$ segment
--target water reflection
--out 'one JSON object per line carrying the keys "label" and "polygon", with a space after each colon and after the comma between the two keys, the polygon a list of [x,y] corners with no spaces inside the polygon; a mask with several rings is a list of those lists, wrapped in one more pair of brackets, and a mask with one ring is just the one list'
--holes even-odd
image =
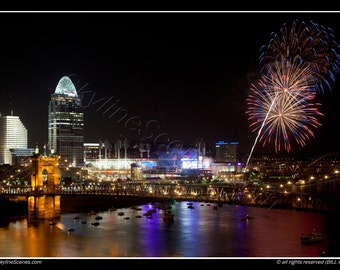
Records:
{"label": "water reflection", "polygon": [[[174,215],[174,221],[170,223],[163,220],[164,210],[156,208],[148,204],[132,208],[124,208],[113,211],[106,211],[98,213],[80,213],[64,214],[52,225],[46,220],[27,223],[27,219],[14,221],[0,228],[0,253],[2,257],[151,257],[267,257],[319,257],[322,252],[326,251],[333,256],[340,256],[339,252],[335,243],[339,240],[338,229],[338,215],[290,210],[282,210],[232,205],[225,205],[215,208],[213,204],[198,202],[193,202],[193,208],[188,208],[188,202],[177,202],[171,205],[171,211]],[[300,240],[301,233],[311,231],[314,227],[325,234],[326,239],[323,243],[315,245],[301,245]],[[149,216],[143,215],[150,209],[156,210]],[[246,214],[251,215],[254,219],[242,219]]]}

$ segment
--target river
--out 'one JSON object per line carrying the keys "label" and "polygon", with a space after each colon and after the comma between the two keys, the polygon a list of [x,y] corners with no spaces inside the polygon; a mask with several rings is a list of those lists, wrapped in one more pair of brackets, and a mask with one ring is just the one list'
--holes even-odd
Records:
{"label": "river", "polygon": [[[324,252],[328,257],[340,257],[340,251],[338,244],[340,239],[339,228],[339,213],[330,213],[295,210],[285,210],[235,205],[225,204],[215,207],[214,203],[180,201],[172,203],[170,211],[174,214],[174,220],[166,223],[163,219],[164,210],[155,207],[151,204],[145,204],[133,207],[113,209],[109,209],[93,214],[86,212],[62,214],[52,226],[48,220],[28,222],[27,218],[16,219],[0,224],[0,258],[6,258],[36,257],[45,258],[164,258],[284,258],[301,257],[308,258],[320,257]],[[300,234],[309,232],[314,229],[321,232],[325,235],[325,239],[322,243],[306,245],[300,243]],[[149,210],[153,211],[150,217],[143,214]],[[252,219],[243,220],[244,215],[250,215]]]}

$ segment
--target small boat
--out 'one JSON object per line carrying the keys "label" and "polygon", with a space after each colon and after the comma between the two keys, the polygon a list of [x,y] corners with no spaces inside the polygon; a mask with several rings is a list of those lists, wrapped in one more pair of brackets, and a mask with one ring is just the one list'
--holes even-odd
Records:
{"label": "small boat", "polygon": [[246,215],[242,217],[242,221],[246,221],[252,219],[254,219],[254,217],[249,215]]}
{"label": "small boat", "polygon": [[87,214],[90,216],[90,215],[93,216],[91,215],[96,215],[96,212],[95,211],[91,211]]}
{"label": "small boat", "polygon": [[67,231],[70,232],[74,232],[76,230],[73,228],[68,228]]}
{"label": "small boat", "polygon": [[170,211],[166,211],[163,216],[163,220],[167,222],[175,220],[174,219],[174,213],[173,215]]}
{"label": "small boat", "polygon": [[323,251],[320,253],[320,257],[329,257],[328,253],[325,251]]}
{"label": "small boat", "polygon": [[152,214],[152,213],[156,213],[156,209],[149,209],[148,211],[147,209],[147,213]]}
{"label": "small boat", "polygon": [[50,226],[52,226],[56,225],[56,222],[52,220],[50,220],[49,223]]}
{"label": "small boat", "polygon": [[166,210],[164,211],[172,209],[172,206],[167,204],[162,204],[160,208],[162,210]]}
{"label": "small boat", "polygon": [[149,217],[152,217],[152,213],[150,212],[145,212],[144,211],[143,216]]}
{"label": "small boat", "polygon": [[301,243],[304,244],[322,243],[325,239],[324,235],[323,234],[319,232],[314,231],[310,233],[303,233],[301,236]]}

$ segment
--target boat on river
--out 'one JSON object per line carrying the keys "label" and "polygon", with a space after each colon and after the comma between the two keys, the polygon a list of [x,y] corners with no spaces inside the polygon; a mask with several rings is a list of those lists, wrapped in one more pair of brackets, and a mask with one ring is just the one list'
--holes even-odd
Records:
{"label": "boat on river", "polygon": [[163,220],[167,222],[175,221],[174,220],[174,215],[175,214],[171,213],[172,212],[168,210],[164,213],[163,218]]}
{"label": "boat on river", "polygon": [[249,220],[254,219],[254,217],[247,214],[248,215],[244,215],[241,220],[244,221],[248,221]]}
{"label": "boat on river", "polygon": [[322,243],[325,239],[324,235],[320,232],[314,231],[310,233],[303,233],[301,236],[301,243],[304,244],[314,244]]}

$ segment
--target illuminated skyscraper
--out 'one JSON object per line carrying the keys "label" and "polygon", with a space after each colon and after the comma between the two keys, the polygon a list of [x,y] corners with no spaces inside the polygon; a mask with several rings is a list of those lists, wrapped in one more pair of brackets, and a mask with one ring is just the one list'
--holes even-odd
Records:
{"label": "illuminated skyscraper", "polygon": [[19,149],[27,149],[27,130],[18,116],[0,116],[0,164],[8,164],[12,165],[12,155],[11,151]]}
{"label": "illuminated skyscraper", "polygon": [[68,76],[63,76],[59,81],[54,94],[52,94],[48,109],[48,147],[49,153],[55,154],[60,156],[60,164],[66,166],[82,166],[84,162],[84,116],[80,98],[79,98],[74,84]]}

